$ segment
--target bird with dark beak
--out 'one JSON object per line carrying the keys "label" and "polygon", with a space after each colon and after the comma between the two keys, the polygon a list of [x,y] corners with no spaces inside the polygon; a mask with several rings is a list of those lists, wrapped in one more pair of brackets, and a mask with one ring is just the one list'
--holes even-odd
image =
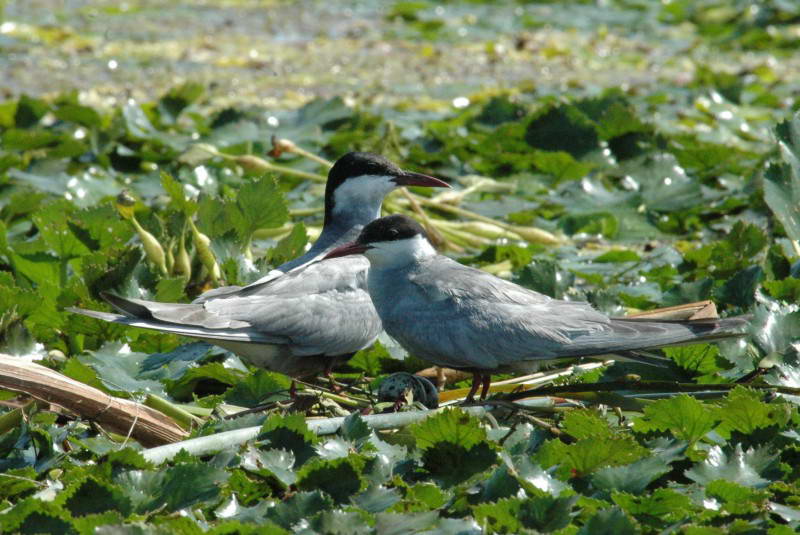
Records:
{"label": "bird with dark beak", "polygon": [[205,292],[192,303],[163,303],[123,297],[107,293],[102,296],[120,313],[112,313],[74,308],[70,311],[107,321],[186,336],[209,342],[234,352],[256,366],[299,378],[322,372],[329,373],[333,366],[372,344],[381,331],[381,325],[366,289],[366,276],[369,262],[359,256],[321,261],[333,249],[356,238],[368,223],[379,217],[383,198],[394,189],[405,186],[450,187],[447,183],[429,176],[403,170],[378,154],[351,152],[341,157],[330,170],[325,191],[325,213],[322,234],[307,253],[278,267],[260,279],[245,287],[231,286]]}
{"label": "bird with dark beak", "polygon": [[404,215],[393,215],[375,220],[366,226],[355,241],[333,250],[326,257],[331,259],[361,254],[369,260],[367,288],[386,332],[413,355],[437,365],[472,372],[475,379],[466,400],[471,401],[481,385],[481,400],[488,394],[492,373],[533,373],[544,363],[577,357],[624,356],[628,352],[741,336],[740,329],[747,325],[747,318],[676,321],[609,317],[584,302],[557,300],[457,262],[436,252],[419,224]]}

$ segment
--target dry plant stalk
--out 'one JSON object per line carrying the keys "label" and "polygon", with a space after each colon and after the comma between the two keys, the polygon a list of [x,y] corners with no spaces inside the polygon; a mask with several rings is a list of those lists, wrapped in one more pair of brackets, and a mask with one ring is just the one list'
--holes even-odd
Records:
{"label": "dry plant stalk", "polygon": [[0,389],[13,390],[62,407],[117,433],[131,436],[146,447],[151,447],[187,439],[188,434],[170,419],[160,412],[133,401],[109,395],[95,388],[70,378],[43,366],[12,356],[0,354]]}

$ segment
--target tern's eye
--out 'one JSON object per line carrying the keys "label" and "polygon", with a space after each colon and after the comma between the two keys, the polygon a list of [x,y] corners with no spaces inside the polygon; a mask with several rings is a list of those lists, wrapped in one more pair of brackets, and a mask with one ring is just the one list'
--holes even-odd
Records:
{"label": "tern's eye", "polygon": [[396,229],[389,229],[388,232],[390,239],[397,239],[397,238],[399,235],[399,231]]}

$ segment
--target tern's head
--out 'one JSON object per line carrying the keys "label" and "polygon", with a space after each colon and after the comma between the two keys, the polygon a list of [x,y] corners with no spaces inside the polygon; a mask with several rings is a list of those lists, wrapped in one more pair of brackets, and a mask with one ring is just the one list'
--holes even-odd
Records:
{"label": "tern's head", "polygon": [[369,260],[371,265],[385,267],[401,266],[437,254],[429,242],[426,234],[422,226],[408,216],[397,214],[377,219],[365,226],[356,241],[333,250],[325,258],[330,258],[355,254],[364,254]]}
{"label": "tern's head", "polygon": [[384,196],[399,186],[450,187],[446,182],[426,175],[405,171],[380,155],[362,152],[350,152],[338,159],[329,172],[325,195],[325,225],[337,219],[345,220],[366,218],[364,224],[378,216]]}

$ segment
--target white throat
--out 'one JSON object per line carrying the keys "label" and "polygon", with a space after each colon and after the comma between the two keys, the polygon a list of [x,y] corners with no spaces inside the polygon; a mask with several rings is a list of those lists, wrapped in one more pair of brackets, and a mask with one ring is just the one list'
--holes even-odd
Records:
{"label": "white throat", "polygon": [[333,196],[334,204],[332,215],[338,219],[345,220],[356,220],[365,224],[374,219],[380,217],[380,210],[383,198],[390,192],[398,186],[391,176],[375,175],[364,175],[356,177],[349,178],[336,188]]}
{"label": "white throat", "polygon": [[411,238],[400,240],[371,243],[372,248],[367,250],[364,254],[370,262],[371,266],[379,268],[398,268],[421,260],[436,255],[436,251],[426,238],[418,234]]}

